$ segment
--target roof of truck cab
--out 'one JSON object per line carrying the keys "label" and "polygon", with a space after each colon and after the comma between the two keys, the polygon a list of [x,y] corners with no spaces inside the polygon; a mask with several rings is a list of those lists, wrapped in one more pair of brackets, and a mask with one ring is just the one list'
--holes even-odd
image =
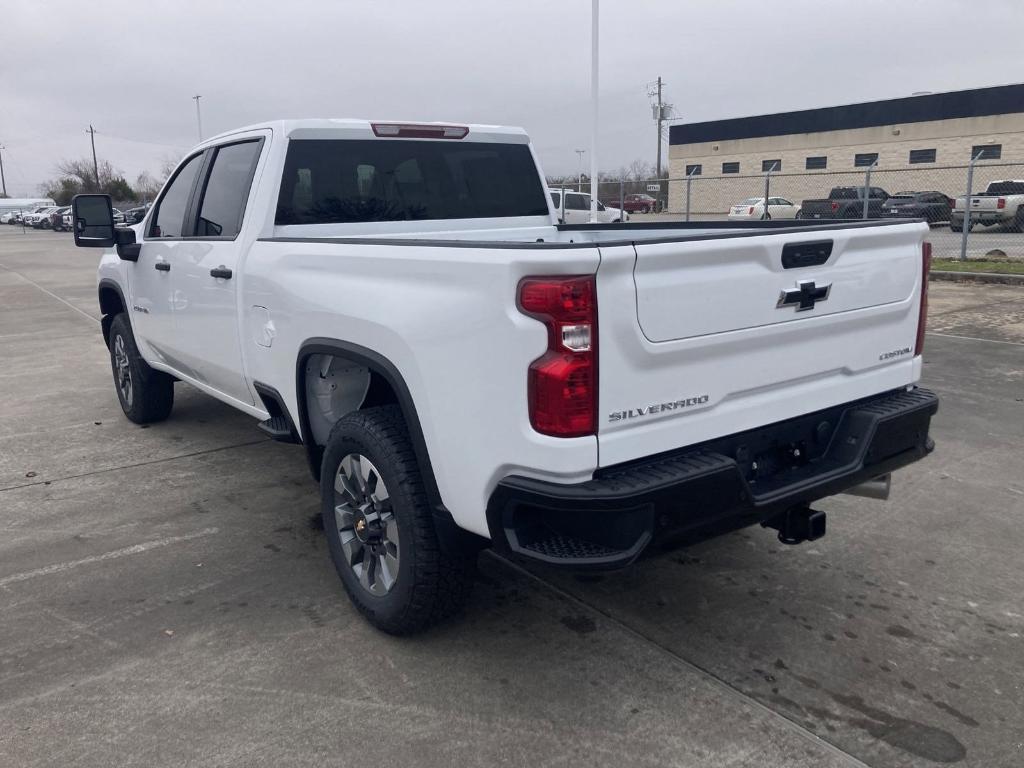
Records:
{"label": "roof of truck cab", "polygon": [[[466,123],[455,121],[423,121],[384,119],[320,118],[302,119],[285,119],[254,124],[234,129],[203,140],[198,146],[213,144],[243,133],[265,130],[291,138],[342,138],[346,136],[353,138],[377,138],[372,131],[372,124],[391,124],[437,126],[464,126],[470,130],[464,139],[425,139],[432,141],[436,140],[453,141],[501,141],[525,144],[529,140],[526,132],[522,127]],[[389,136],[380,138],[387,141]]]}

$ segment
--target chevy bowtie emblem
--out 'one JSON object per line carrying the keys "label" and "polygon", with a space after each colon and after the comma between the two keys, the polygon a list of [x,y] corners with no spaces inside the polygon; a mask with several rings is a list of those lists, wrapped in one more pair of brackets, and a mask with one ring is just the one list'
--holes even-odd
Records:
{"label": "chevy bowtie emblem", "polygon": [[813,309],[817,302],[827,300],[831,289],[831,283],[819,287],[813,280],[808,281],[797,281],[796,288],[782,290],[777,304],[777,308],[792,306],[799,312]]}

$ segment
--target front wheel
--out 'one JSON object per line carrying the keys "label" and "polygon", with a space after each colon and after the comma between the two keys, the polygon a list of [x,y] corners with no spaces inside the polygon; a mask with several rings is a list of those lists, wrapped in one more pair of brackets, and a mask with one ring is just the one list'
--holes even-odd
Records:
{"label": "front wheel", "polygon": [[166,373],[151,368],[140,355],[127,316],[122,313],[115,317],[111,324],[109,339],[109,348],[113,375],[119,401],[126,416],[134,423],[147,424],[164,420],[168,417],[173,407],[174,379]]}
{"label": "front wheel", "polygon": [[379,630],[396,635],[414,634],[457,612],[465,602],[472,584],[473,557],[446,554],[440,545],[422,477],[400,408],[391,404],[350,413],[336,423],[326,443],[321,470],[321,504],[324,527],[332,560],[349,598],[362,615]]}

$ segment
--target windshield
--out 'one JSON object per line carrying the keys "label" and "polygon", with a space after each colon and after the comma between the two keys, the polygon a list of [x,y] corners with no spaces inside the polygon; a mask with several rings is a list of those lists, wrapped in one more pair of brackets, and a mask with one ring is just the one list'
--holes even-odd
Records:
{"label": "windshield", "polygon": [[847,187],[848,188],[834,188],[830,195],[830,199],[855,199],[863,196],[863,189]]}
{"label": "windshield", "polygon": [[401,140],[303,140],[290,141],[281,184],[276,215],[278,225],[507,217],[548,216],[546,193],[527,144]]}
{"label": "windshield", "polygon": [[748,206],[753,205],[757,205],[762,204],[763,198],[749,198],[742,201],[739,205],[746,205]]}

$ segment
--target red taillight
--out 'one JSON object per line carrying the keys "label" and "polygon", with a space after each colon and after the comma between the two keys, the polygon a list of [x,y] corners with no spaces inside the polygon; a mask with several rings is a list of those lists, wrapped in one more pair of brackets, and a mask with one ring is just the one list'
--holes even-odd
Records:
{"label": "red taillight", "polygon": [[537,432],[558,437],[575,437],[594,434],[596,430],[597,388],[597,314],[596,281],[593,275],[566,277],[527,277],[519,283],[518,298],[519,310],[544,323],[548,330],[548,350],[531,364],[528,370],[528,400],[531,425]]}
{"label": "red taillight", "polygon": [[371,123],[371,127],[376,137],[411,138],[448,139],[462,139],[468,134],[469,128],[464,126],[419,124],[381,123]]}
{"label": "red taillight", "polygon": [[840,208],[838,202],[833,202],[832,201],[831,206],[832,211],[836,211]]}
{"label": "red taillight", "polygon": [[1006,205],[1006,199],[1004,198],[998,198],[997,203],[997,208],[1000,209],[1005,209]]}
{"label": "red taillight", "polygon": [[755,207],[751,206],[749,207],[748,208],[748,215],[752,215],[754,212],[754,208]]}
{"label": "red taillight", "polygon": [[922,248],[922,281],[919,317],[915,347],[915,356],[923,354],[928,306],[928,289],[932,252],[931,242],[924,242]]}

